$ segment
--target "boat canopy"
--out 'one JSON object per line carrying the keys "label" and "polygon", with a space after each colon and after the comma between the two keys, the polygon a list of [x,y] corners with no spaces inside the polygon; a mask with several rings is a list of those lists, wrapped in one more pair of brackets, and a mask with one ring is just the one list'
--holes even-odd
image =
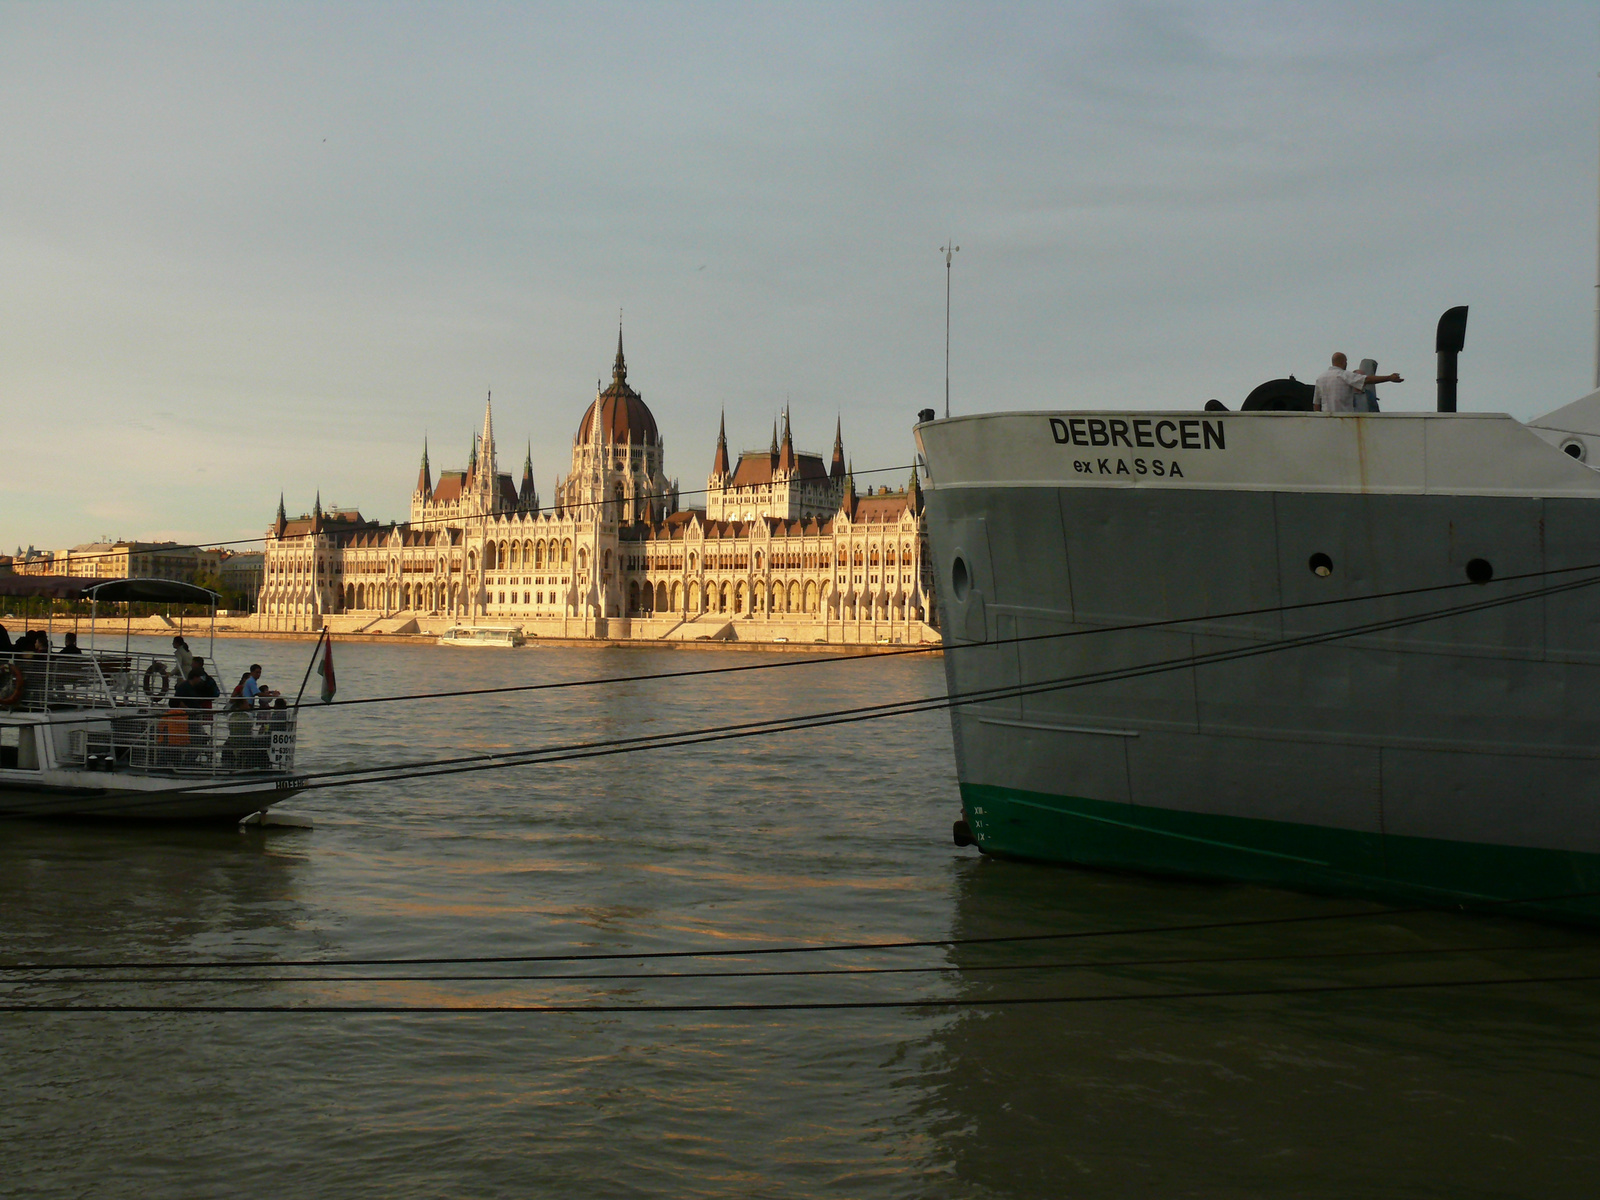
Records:
{"label": "boat canopy", "polygon": [[58,599],[81,599],[106,602],[137,601],[215,605],[220,598],[219,594],[203,587],[180,581],[144,578],[101,579],[95,578],[0,574],[0,596],[40,597]]}

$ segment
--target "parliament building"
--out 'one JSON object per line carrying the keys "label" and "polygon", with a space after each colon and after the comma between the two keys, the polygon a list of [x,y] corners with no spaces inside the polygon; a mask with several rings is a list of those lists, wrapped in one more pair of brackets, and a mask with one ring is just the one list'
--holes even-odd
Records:
{"label": "parliament building", "polygon": [[578,423],[568,475],[557,479],[550,504],[542,505],[532,477],[531,449],[519,481],[500,471],[490,402],[464,470],[432,471],[426,446],[405,523],[377,524],[350,510],[323,511],[319,497],[310,514],[289,520],[281,500],[267,535],[259,612],[264,628],[388,632],[438,631],[456,624],[515,625],[537,637],[778,642],[909,643],[938,640],[921,492],[914,470],[904,488],[857,492],[837,424],[831,459],[795,449],[787,412],[766,451],[744,451],[732,462],[722,422],[701,506],[681,506],[678,482],[666,476],[665,449],[652,413],[629,382],[620,331],[611,384],[598,392]]}

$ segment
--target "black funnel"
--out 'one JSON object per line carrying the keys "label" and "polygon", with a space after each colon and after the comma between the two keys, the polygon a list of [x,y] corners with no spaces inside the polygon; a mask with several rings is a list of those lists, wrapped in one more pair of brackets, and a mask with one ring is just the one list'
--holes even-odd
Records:
{"label": "black funnel", "polygon": [[1457,412],[1457,357],[1464,345],[1468,311],[1467,306],[1457,306],[1446,311],[1439,320],[1436,336],[1436,351],[1438,355],[1438,372],[1437,381],[1438,395],[1437,406],[1439,412]]}

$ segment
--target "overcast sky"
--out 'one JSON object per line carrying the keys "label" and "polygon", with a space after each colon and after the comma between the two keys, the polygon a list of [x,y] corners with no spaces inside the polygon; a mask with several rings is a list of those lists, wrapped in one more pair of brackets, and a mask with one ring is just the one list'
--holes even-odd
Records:
{"label": "overcast sky", "polygon": [[0,546],[64,546],[104,535],[212,540],[260,535],[283,491],[292,516],[321,498],[384,519],[404,517],[425,434],[435,470],[462,466],[492,388],[502,470],[520,471],[526,443],[546,500],[598,378],[609,375],[621,307],[631,379],[655,413],[683,488],[703,488],[723,407],[733,447],[763,447],[785,402],[801,447],[826,451],[838,415],[857,471],[909,463],[916,410],[942,406],[946,236],[955,236],[952,409],[1237,405],[1256,383],[1289,373],[1314,378],[1336,348],[1409,376],[1381,390],[1391,409],[1433,406],[1432,328],[1444,307],[1471,305],[1460,406],[1534,416],[1589,391],[1594,354],[1600,7],[1588,4],[525,5],[92,5],[0,3]]}

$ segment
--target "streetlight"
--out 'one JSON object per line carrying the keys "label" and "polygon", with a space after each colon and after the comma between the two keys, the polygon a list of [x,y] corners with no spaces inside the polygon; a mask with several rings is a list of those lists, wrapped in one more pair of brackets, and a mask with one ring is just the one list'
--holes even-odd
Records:
{"label": "streetlight", "polygon": [[946,258],[947,274],[945,369],[945,419],[950,418],[949,383],[951,271],[954,253],[959,251],[960,247],[952,244],[954,239],[950,239],[945,246],[940,248]]}

